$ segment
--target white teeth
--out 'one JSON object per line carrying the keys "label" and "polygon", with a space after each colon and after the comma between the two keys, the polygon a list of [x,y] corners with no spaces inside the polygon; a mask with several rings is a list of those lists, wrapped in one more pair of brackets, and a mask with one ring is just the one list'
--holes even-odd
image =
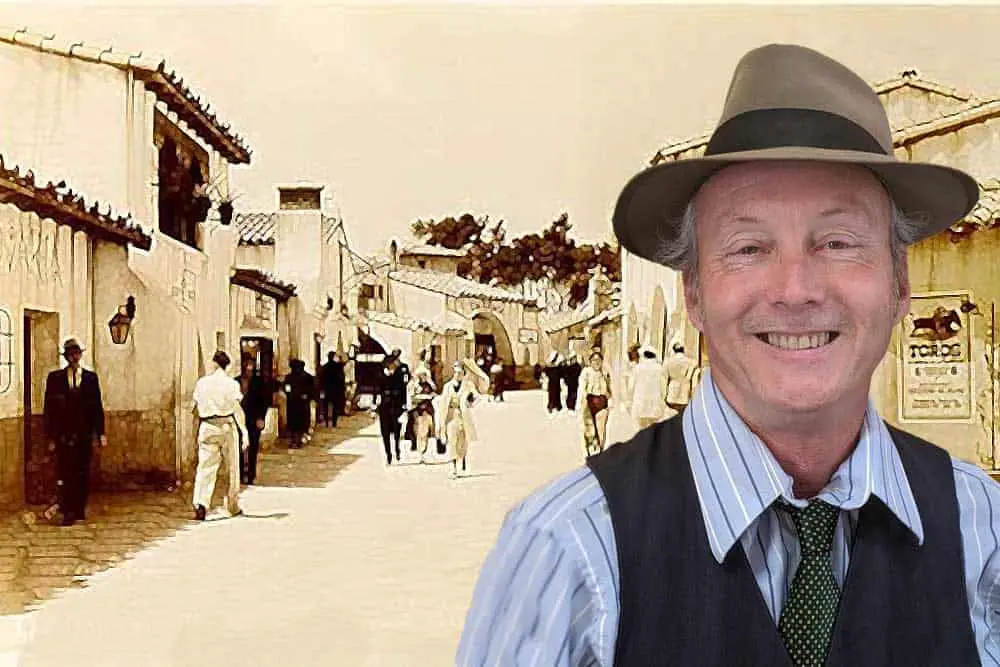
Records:
{"label": "white teeth", "polygon": [[823,332],[825,333],[796,336],[768,333],[767,335],[767,342],[771,345],[783,349],[791,350],[808,349],[820,347],[829,343],[831,339],[831,332]]}

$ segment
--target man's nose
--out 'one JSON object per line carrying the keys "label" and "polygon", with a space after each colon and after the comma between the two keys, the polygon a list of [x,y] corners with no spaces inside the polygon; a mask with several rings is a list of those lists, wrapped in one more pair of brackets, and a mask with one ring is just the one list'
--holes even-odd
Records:
{"label": "man's nose", "polygon": [[772,266],[767,281],[767,291],[771,302],[788,306],[799,306],[819,301],[822,295],[823,271],[818,258],[807,249],[783,249],[778,254]]}

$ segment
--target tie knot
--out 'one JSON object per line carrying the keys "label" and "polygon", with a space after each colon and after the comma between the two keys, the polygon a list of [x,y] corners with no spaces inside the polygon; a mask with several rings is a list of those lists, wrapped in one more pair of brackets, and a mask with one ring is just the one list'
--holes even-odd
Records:
{"label": "tie knot", "polygon": [[831,548],[833,537],[839,516],[840,508],[821,500],[810,501],[804,509],[792,505],[783,500],[778,501],[791,516],[797,532],[803,556],[815,555],[828,553]]}

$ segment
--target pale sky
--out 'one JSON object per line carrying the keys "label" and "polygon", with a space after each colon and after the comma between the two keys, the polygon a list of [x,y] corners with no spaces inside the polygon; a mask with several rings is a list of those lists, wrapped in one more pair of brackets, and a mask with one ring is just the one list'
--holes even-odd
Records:
{"label": "pale sky", "polygon": [[162,56],[254,150],[251,166],[232,169],[238,210],[274,210],[275,184],[303,180],[326,184],[344,215],[352,243],[363,253],[380,249],[391,234],[405,235],[412,220],[467,212],[505,219],[514,235],[540,229],[566,210],[580,239],[607,240],[614,200],[625,182],[666,142],[706,131],[716,121],[735,61],[748,49],[769,42],[792,42],[814,47],[844,62],[870,81],[891,78],[904,68],[916,68],[927,78],[984,96],[1000,95],[1000,7],[756,7],[633,5],[613,7],[551,3],[546,6],[462,5],[330,6],[300,3],[210,6],[186,2],[168,8],[135,2],[115,8],[0,3],[0,23]]}

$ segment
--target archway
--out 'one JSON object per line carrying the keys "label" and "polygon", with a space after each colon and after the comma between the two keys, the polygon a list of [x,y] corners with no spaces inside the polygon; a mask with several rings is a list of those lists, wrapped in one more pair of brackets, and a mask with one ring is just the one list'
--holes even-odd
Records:
{"label": "archway", "polygon": [[505,367],[509,366],[514,367],[516,363],[510,339],[503,324],[496,315],[488,311],[479,311],[472,316],[475,345],[474,350],[474,360],[486,359],[489,365],[498,360]]}

